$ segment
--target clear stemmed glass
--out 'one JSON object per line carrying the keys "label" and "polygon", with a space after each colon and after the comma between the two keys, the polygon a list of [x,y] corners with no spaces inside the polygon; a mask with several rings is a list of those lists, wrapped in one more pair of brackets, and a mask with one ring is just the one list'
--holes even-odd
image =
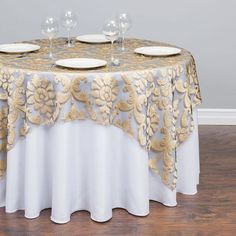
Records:
{"label": "clear stemmed glass", "polygon": [[68,36],[68,42],[67,46],[70,47],[74,46],[73,45],[71,41],[71,39],[70,34],[71,30],[75,28],[77,24],[77,16],[70,10],[68,10],[64,12],[61,17],[61,25],[67,30]]}
{"label": "clear stemmed glass", "polygon": [[120,62],[117,62],[114,57],[114,41],[118,39],[120,31],[119,30],[119,26],[118,22],[114,19],[110,19],[112,20],[107,21],[104,26],[103,29],[103,33],[106,38],[110,41],[111,41],[111,63],[112,65],[116,65]]}
{"label": "clear stemmed glass", "polygon": [[119,24],[120,32],[122,39],[122,45],[121,50],[124,51],[125,51],[125,34],[131,27],[132,22],[131,21],[131,17],[126,13],[122,13],[118,16]]}
{"label": "clear stemmed glass", "polygon": [[48,17],[44,19],[41,25],[41,30],[43,35],[48,38],[50,43],[49,44],[49,58],[53,58],[52,47],[53,40],[56,36],[58,32],[59,28],[59,26],[58,22],[55,18],[51,17]]}

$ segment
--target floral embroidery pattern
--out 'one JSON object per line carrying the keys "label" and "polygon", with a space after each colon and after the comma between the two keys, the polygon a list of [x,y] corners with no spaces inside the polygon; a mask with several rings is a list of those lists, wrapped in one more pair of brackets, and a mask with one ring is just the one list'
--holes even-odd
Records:
{"label": "floral embroidery pattern", "polygon": [[6,150],[7,140],[7,133],[8,135],[7,128],[7,120],[8,110],[6,107],[0,110],[0,142],[1,140],[0,145],[0,151],[2,150]]}
{"label": "floral embroidery pattern", "polygon": [[[26,136],[33,125],[45,125],[50,126],[57,122],[69,122],[79,120],[90,119],[99,124],[116,126],[138,141],[141,147],[148,151],[149,157],[149,166],[154,172],[159,174],[163,182],[171,189],[176,188],[177,176],[175,149],[187,139],[194,127],[192,115],[193,108],[201,103],[201,97],[194,59],[184,51],[183,56],[165,59],[162,66],[150,70],[115,73],[93,73],[92,78],[87,73],[68,73],[46,72],[12,69],[2,66],[0,56],[0,151],[4,152],[13,148],[18,138]],[[6,165],[6,160],[0,160],[0,176],[5,173]],[[138,61],[152,60],[142,57],[138,57]],[[44,67],[46,62],[42,59],[40,66]],[[132,45],[139,45],[135,40]]]}
{"label": "floral embroidery pattern", "polygon": [[98,78],[93,81],[92,86],[92,94],[95,99],[95,103],[101,108],[99,109],[102,114],[105,125],[109,123],[109,116],[111,112],[110,112],[112,108],[113,103],[116,99],[118,94],[118,89],[117,82],[116,80],[111,78],[112,77],[106,77],[102,78]]}
{"label": "floral embroidery pattern", "polygon": [[0,160],[0,177],[4,176],[6,169],[6,161],[4,160]]}
{"label": "floral embroidery pattern", "polygon": [[53,109],[55,105],[55,102],[56,94],[52,85],[49,80],[45,79],[38,78],[34,78],[32,81],[30,81],[27,87],[27,94],[26,92],[27,98],[27,102],[29,105],[33,105],[34,109],[40,113],[41,114],[45,115],[49,118],[52,117]]}
{"label": "floral embroidery pattern", "polygon": [[12,83],[14,79],[14,77],[10,74],[9,74],[7,70],[2,70],[1,72],[0,83],[0,87],[2,87],[6,92],[10,92],[12,88]]}

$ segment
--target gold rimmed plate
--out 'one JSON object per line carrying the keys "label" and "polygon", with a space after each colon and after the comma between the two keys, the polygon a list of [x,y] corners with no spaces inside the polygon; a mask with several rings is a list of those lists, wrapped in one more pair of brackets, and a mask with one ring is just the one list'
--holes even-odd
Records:
{"label": "gold rimmed plate", "polygon": [[177,55],[181,53],[181,49],[173,47],[159,46],[152,46],[148,47],[143,47],[137,48],[133,51],[136,53],[148,56],[168,56]]}
{"label": "gold rimmed plate", "polygon": [[23,43],[15,43],[11,44],[1,44],[0,47],[0,52],[14,54],[22,53],[26,53],[36,51],[40,49],[40,47],[39,45]]}
{"label": "gold rimmed plate", "polygon": [[55,62],[55,65],[66,68],[75,69],[90,69],[102,67],[107,65],[107,61],[98,59],[90,58],[71,58],[67,59],[62,59]]}
{"label": "gold rimmed plate", "polygon": [[86,35],[81,35],[76,38],[78,42],[79,41],[84,43],[99,44],[103,43],[107,43],[111,42],[107,39],[106,38],[103,34],[88,34]]}

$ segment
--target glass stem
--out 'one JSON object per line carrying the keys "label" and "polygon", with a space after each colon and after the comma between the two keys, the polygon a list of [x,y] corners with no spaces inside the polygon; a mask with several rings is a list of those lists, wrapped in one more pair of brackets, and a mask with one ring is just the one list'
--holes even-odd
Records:
{"label": "glass stem", "polygon": [[71,47],[71,43],[70,34],[70,30],[68,30],[68,47]]}
{"label": "glass stem", "polygon": [[52,47],[52,42],[53,44],[51,37],[49,40],[49,58],[53,58]]}
{"label": "glass stem", "polygon": [[112,39],[111,44],[111,61],[113,64],[114,60],[114,42]]}
{"label": "glass stem", "polygon": [[125,49],[125,36],[126,35],[122,34],[122,51],[126,50]]}

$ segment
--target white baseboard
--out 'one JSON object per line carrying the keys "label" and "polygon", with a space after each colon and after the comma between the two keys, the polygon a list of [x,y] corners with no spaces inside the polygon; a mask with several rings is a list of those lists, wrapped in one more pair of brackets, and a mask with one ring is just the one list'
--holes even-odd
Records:
{"label": "white baseboard", "polygon": [[198,109],[198,121],[200,125],[236,125],[236,109]]}

